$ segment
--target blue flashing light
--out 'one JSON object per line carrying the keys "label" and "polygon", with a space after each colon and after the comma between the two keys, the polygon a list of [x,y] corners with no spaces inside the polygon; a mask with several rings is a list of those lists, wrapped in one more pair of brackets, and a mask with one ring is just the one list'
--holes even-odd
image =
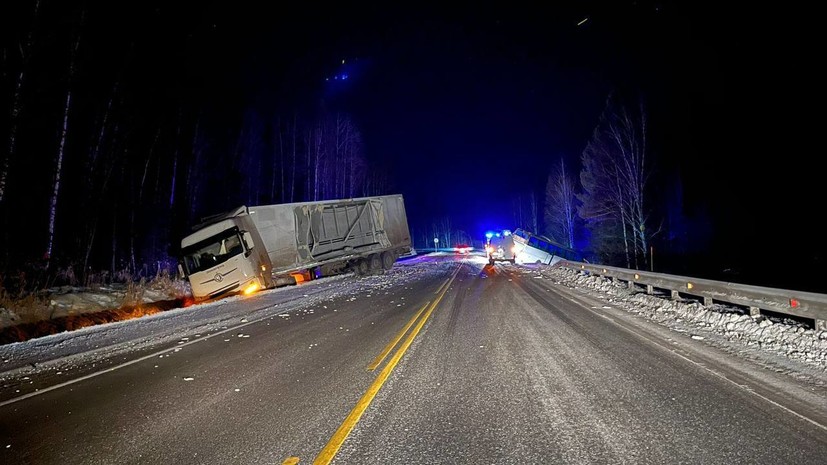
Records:
{"label": "blue flashing light", "polygon": [[505,235],[506,237],[511,235],[511,231],[509,230],[504,230],[503,233],[504,237]]}
{"label": "blue flashing light", "polygon": [[485,234],[485,235],[487,239],[491,239],[493,237],[493,233],[489,232]]}
{"label": "blue flashing light", "polygon": [[501,234],[500,233],[496,233],[496,237],[501,237]]}
{"label": "blue flashing light", "polygon": [[348,79],[348,75],[346,74],[342,74],[341,78],[342,80],[346,80]]}

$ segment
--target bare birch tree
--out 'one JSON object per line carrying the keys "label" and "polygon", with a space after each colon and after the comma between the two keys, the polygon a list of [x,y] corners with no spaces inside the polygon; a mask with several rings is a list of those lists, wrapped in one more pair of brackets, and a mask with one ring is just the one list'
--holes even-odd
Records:
{"label": "bare birch tree", "polygon": [[306,130],[305,135],[306,163],[306,187],[305,200],[312,200],[314,201],[319,199],[319,180],[320,164],[322,160],[323,134],[321,130],[322,122],[317,122],[314,126]]}
{"label": "bare birch tree", "polygon": [[641,102],[633,113],[610,97],[599,124],[582,155],[581,183],[584,190],[579,197],[581,202],[580,215],[594,229],[600,229],[597,240],[611,241],[611,229],[618,230],[621,235],[627,267],[640,268],[639,256],[645,264],[648,260],[648,244],[651,233],[646,227],[647,217],[645,194],[649,174],[646,162],[647,149],[646,140],[646,114]]}
{"label": "bare birch tree", "polygon": [[[280,198],[283,202],[285,198],[285,179],[284,181],[285,169],[284,132],[282,129],[281,117],[277,119],[273,127],[273,153],[271,171],[270,202],[276,203],[276,190],[277,178],[280,191]],[[278,166],[278,178],[276,173]]]}
{"label": "bare birch tree", "polygon": [[112,118],[113,105],[118,87],[118,82],[116,82],[105,109],[95,141],[90,149],[86,169],[92,182],[88,183],[87,200],[94,207],[89,209],[89,217],[87,221],[83,246],[85,250],[83,260],[82,270],[80,274],[84,285],[88,285],[89,277],[89,261],[98,230],[98,226],[101,215],[101,207],[106,198],[105,194],[107,190],[115,164],[114,157],[106,157],[102,156],[105,144],[117,137],[118,129],[117,124],[111,124]]}
{"label": "bare birch tree", "polygon": [[525,226],[523,220],[523,208],[522,195],[518,194],[516,197],[512,198],[512,220],[514,224],[515,228],[522,228]]}
{"label": "bare birch tree", "polygon": [[576,216],[575,199],[575,182],[566,169],[564,161],[561,157],[560,163],[549,176],[546,188],[546,197],[545,218],[546,228],[551,237],[568,247],[573,249]]}
{"label": "bare birch tree", "polygon": [[[202,192],[202,186],[200,173],[205,169],[205,152],[209,149],[202,130],[200,113],[195,123],[191,145],[191,162],[186,172],[184,187],[186,190],[186,196],[189,201],[189,216],[194,218],[196,210],[198,210],[199,198]],[[176,192],[176,177],[174,172],[171,182],[171,192]],[[171,195],[170,202],[170,208],[174,199]]]}
{"label": "bare birch tree", "polygon": [[336,137],[335,154],[337,178],[337,188],[335,196],[339,198],[353,197],[357,188],[363,181],[365,163],[361,135],[351,117],[345,115],[337,114],[336,123]]}
{"label": "bare birch tree", "polygon": [[526,193],[521,193],[512,198],[512,215],[513,227],[526,229],[536,233],[539,232],[539,221],[537,195],[533,190]]}
{"label": "bare birch tree", "polygon": [[[176,187],[176,183],[178,168],[179,155],[181,144],[181,134],[183,123],[183,109],[179,107],[178,118],[176,128],[176,135],[174,140],[175,146],[174,145],[170,186],[170,191],[167,204],[170,212],[172,212],[175,203]],[[198,119],[195,124],[195,128],[194,132],[197,137],[199,122]],[[195,144],[195,140],[193,140],[193,144]],[[160,182],[160,174],[158,178]]]}
{"label": "bare birch tree", "polygon": [[[452,228],[451,222],[449,217],[444,217],[433,223],[431,227],[432,235],[430,239],[435,248],[448,248],[454,246],[454,232]],[[437,243],[433,243],[433,239],[438,239]]]}
{"label": "bare birch tree", "polygon": [[635,238],[634,242],[636,249],[635,257],[642,255],[644,264],[648,262],[648,252],[649,232],[646,227],[647,215],[644,202],[645,198],[645,189],[649,175],[646,164],[647,144],[647,123],[646,114],[642,102],[639,102],[636,111],[630,111],[627,107],[621,106],[612,114],[608,128],[608,132],[617,154],[612,159],[615,163],[615,169],[624,188],[624,196],[627,206],[628,214],[626,219]]}
{"label": "bare birch tree", "polygon": [[[58,152],[56,157],[52,191],[49,204],[48,242],[44,256],[47,262],[47,267],[51,258],[54,240],[55,223],[57,202],[60,186],[66,141],[68,133],[68,126],[69,114],[72,98],[72,85],[75,69],[77,54],[80,42],[80,33],[75,37],[70,56],[69,69],[66,95],[63,113],[61,134],[59,141]],[[82,12],[81,21],[82,28],[84,15]]]}
{"label": "bare birch tree", "polygon": [[296,170],[298,161],[297,156],[297,115],[294,113],[292,126],[290,131],[292,143],[291,146],[291,159],[290,194],[289,198],[291,203],[295,201],[296,187]]}
{"label": "bare birch tree", "polygon": [[620,235],[626,267],[631,267],[625,203],[621,184],[611,159],[613,155],[608,151],[602,126],[597,127],[581,156],[582,168],[580,178],[583,191],[577,196],[580,202],[578,212],[593,233],[592,238],[596,249],[601,250],[606,254],[611,255],[615,252],[616,233]]}

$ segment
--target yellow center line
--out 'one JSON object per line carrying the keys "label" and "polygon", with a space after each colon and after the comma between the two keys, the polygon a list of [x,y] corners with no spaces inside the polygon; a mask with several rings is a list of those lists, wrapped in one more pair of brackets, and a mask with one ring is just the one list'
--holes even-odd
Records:
{"label": "yellow center line", "polygon": [[[374,371],[382,362],[404,336],[410,328],[424,311],[427,306],[431,301],[427,301],[423,306],[407,324],[394,338],[373,361],[367,368],[368,371]],[[451,278],[442,283],[434,294],[440,293],[449,281]]]}
{"label": "yellow center line", "polygon": [[443,288],[449,281],[453,279],[453,275],[451,278],[447,279],[446,280],[434,293],[434,295],[439,294]]}
{"label": "yellow center line", "polygon": [[391,359],[357,403],[350,413],[315,459],[312,465],[327,465],[331,462],[342,445],[363,414],[409,347],[432,313],[449,289],[450,284],[459,272],[461,265],[447,282],[441,293],[429,307],[427,311],[417,324]]}
{"label": "yellow center line", "polygon": [[428,300],[414,316],[397,334],[385,347],[383,350],[366,369],[373,372],[382,362],[409,330],[431,302]]}
{"label": "yellow center line", "polygon": [[300,459],[297,457],[289,457],[283,461],[281,465],[295,465],[299,463]]}

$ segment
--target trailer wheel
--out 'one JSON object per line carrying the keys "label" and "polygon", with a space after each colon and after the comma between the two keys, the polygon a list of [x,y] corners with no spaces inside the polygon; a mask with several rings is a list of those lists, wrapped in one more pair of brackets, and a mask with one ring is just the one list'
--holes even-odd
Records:
{"label": "trailer wheel", "polygon": [[382,268],[386,270],[390,270],[396,261],[393,252],[387,251],[382,253],[381,259],[382,261]]}
{"label": "trailer wheel", "polygon": [[369,268],[371,273],[377,273],[382,271],[382,260],[379,254],[373,254],[368,257]]}
{"label": "trailer wheel", "polygon": [[357,275],[363,276],[368,274],[370,270],[369,262],[365,259],[361,259],[356,263],[355,270]]}

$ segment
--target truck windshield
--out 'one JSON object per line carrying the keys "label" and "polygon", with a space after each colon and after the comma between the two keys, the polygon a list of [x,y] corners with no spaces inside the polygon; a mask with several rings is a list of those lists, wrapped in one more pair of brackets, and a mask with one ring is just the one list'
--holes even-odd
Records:
{"label": "truck windshield", "polygon": [[191,274],[206,270],[226,261],[230,258],[243,252],[242,244],[237,229],[231,229],[205,240],[188,247],[183,250],[183,260],[188,274]]}

